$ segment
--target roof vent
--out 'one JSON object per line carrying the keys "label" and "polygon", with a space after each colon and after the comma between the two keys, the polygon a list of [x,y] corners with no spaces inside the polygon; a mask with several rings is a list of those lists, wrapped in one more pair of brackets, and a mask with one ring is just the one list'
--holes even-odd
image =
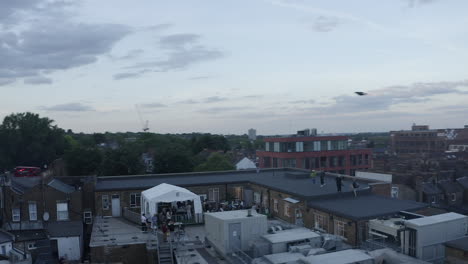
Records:
{"label": "roof vent", "polygon": [[253,210],[249,209],[247,211],[247,217],[252,217],[253,215],[252,216],[252,211]]}

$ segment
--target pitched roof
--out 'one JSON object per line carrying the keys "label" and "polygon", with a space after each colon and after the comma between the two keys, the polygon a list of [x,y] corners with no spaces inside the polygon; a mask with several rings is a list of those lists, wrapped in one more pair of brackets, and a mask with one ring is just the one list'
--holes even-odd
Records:
{"label": "pitched roof", "polygon": [[438,186],[433,183],[423,183],[422,186],[422,191],[427,194],[438,194],[443,193],[443,192]]}
{"label": "pitched roof", "polygon": [[361,220],[372,219],[384,216],[389,216],[397,213],[401,211],[413,211],[427,207],[429,206],[426,204],[408,200],[403,200],[372,194],[362,194],[355,197],[352,195],[344,194],[340,197],[336,197],[314,200],[308,202],[308,206],[322,211],[329,212],[342,217],[353,220]]}
{"label": "pitched roof", "polygon": [[74,192],[75,190],[75,188],[59,180],[54,178],[47,185],[61,192],[69,194]]}
{"label": "pitched roof", "polygon": [[[292,178],[288,176],[291,172],[303,172],[302,170],[294,169],[263,169],[258,173],[254,170],[219,172],[197,173],[179,173],[152,175],[110,176],[98,177],[95,189],[97,191],[122,190],[142,190],[151,188],[162,183],[166,183],[182,187],[202,185],[208,185],[238,183],[243,183],[248,182],[263,186],[302,198],[309,199],[320,196],[333,194],[337,193],[335,181],[336,177],[327,173],[325,177],[326,186],[321,187],[317,177],[315,184],[309,177],[304,177]],[[344,179],[342,192],[352,192],[351,179]],[[367,182],[358,180],[360,185],[359,189],[365,189],[369,188]]]}
{"label": "pitched roof", "polygon": [[50,236],[53,237],[66,237],[79,236],[83,236],[83,223],[80,221],[61,221],[59,222],[52,222],[48,223],[47,227],[47,231],[48,231]]}
{"label": "pitched roof", "polygon": [[456,181],[444,180],[446,181],[439,181],[438,183],[441,189],[445,191],[443,192],[450,193],[463,192],[463,187]]}
{"label": "pitched roof", "polygon": [[468,176],[463,177],[459,178],[458,177],[457,181],[464,189],[468,189]]}
{"label": "pitched roof", "polygon": [[14,236],[11,234],[3,230],[0,230],[0,244],[8,242],[12,242],[14,240]]}
{"label": "pitched roof", "polygon": [[35,186],[39,184],[40,184],[41,178],[42,177],[11,177],[11,183],[10,188],[14,191],[20,194],[22,194],[26,192]]}

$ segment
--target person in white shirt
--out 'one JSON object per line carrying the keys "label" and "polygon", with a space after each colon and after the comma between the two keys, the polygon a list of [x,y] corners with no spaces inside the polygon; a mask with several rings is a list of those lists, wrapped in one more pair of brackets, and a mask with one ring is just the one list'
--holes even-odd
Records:
{"label": "person in white shirt", "polygon": [[141,231],[146,232],[147,230],[147,219],[144,213],[141,216]]}

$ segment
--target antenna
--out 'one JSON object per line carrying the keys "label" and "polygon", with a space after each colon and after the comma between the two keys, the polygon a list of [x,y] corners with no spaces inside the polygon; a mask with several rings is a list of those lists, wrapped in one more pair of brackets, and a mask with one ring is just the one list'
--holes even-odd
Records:
{"label": "antenna", "polygon": [[139,104],[135,104],[135,107],[139,118],[142,126],[143,128],[142,127],[143,132],[145,132],[149,130],[149,122],[148,120],[144,121],[143,120],[140,109],[138,105]]}

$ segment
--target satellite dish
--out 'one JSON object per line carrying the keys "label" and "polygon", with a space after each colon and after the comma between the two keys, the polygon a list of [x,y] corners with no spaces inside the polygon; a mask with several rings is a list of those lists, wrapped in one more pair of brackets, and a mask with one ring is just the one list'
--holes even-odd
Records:
{"label": "satellite dish", "polygon": [[49,220],[50,216],[48,212],[44,212],[43,216],[43,220],[47,222]]}

